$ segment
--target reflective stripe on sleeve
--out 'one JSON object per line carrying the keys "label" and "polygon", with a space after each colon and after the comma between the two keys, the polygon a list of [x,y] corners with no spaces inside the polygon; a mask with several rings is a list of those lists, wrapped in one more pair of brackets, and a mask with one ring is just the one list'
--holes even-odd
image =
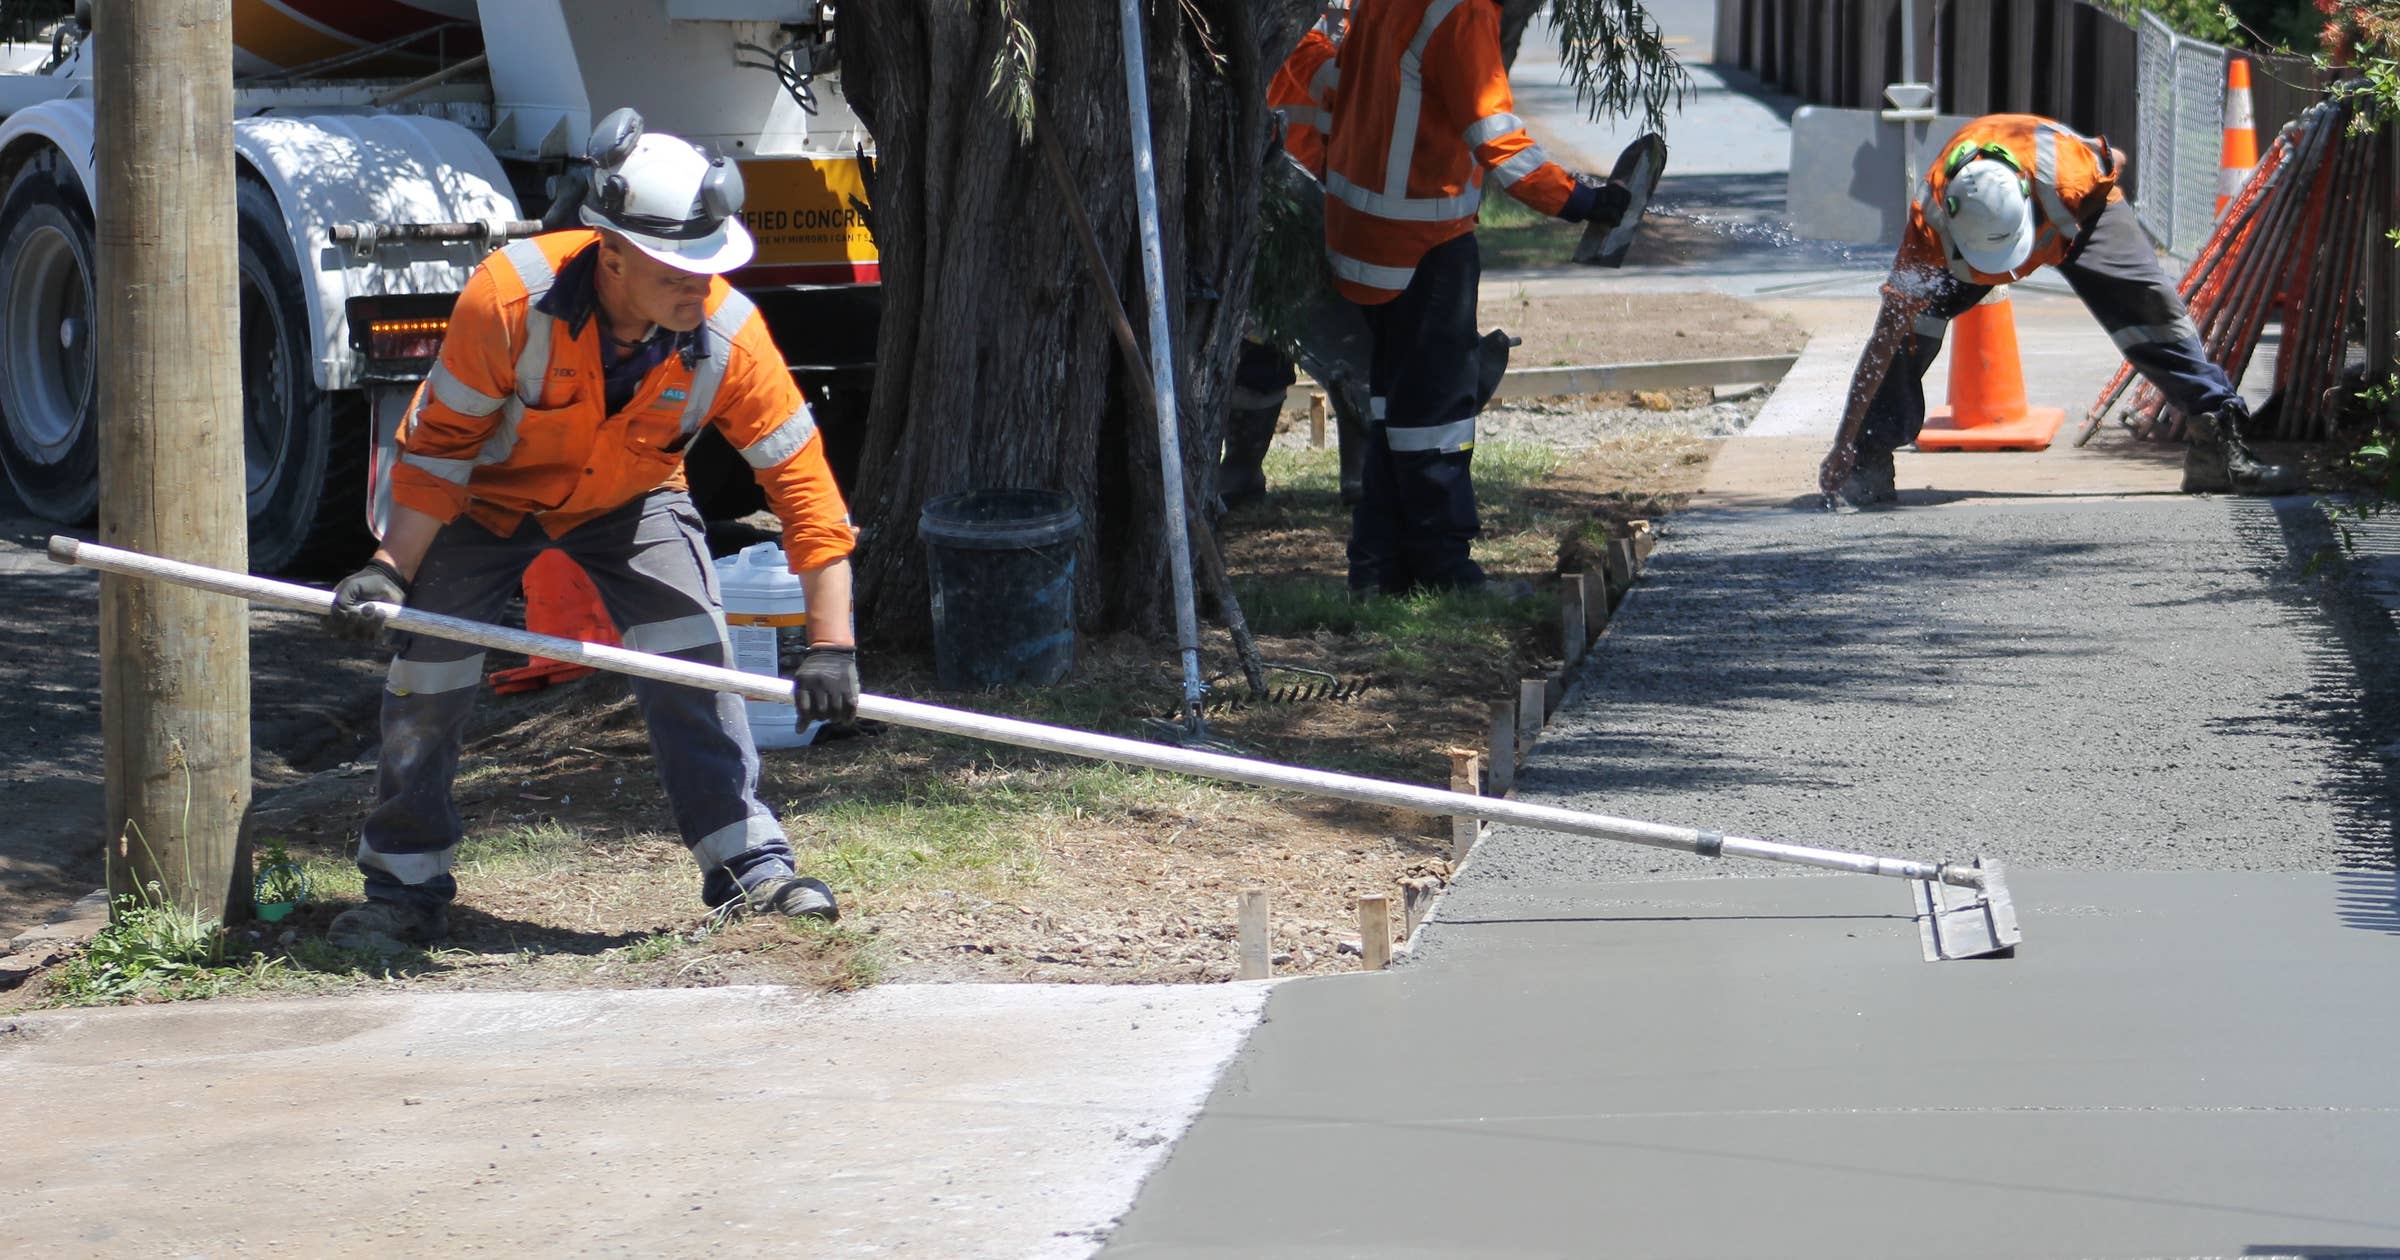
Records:
{"label": "reflective stripe on sleeve", "polygon": [[779,467],[800,450],[818,432],[811,412],[804,401],[784,422],[749,446],[740,449],[740,454],[753,468],[763,470]]}
{"label": "reflective stripe on sleeve", "polygon": [[482,460],[444,459],[404,452],[399,462],[454,485],[464,486],[468,483],[473,467]]}
{"label": "reflective stripe on sleeve", "polygon": [[2144,345],[2166,345],[2198,340],[2198,332],[2195,324],[2187,316],[2169,324],[2128,326],[2111,330],[2110,335],[2113,342],[2121,351]]}
{"label": "reflective stripe on sleeve", "polygon": [[1330,115],[1327,111],[1306,105],[1287,105],[1279,108],[1286,126],[1301,126],[1313,128],[1321,132],[1329,132],[1331,127]]}
{"label": "reflective stripe on sleeve", "polygon": [[1508,158],[1492,169],[1504,187],[1512,186],[1551,162],[1549,156],[1537,145],[1531,145]]}
{"label": "reflective stripe on sleeve", "polygon": [[1480,185],[1471,185],[1464,193],[1444,198],[1412,198],[1380,194],[1357,186],[1336,172],[1328,171],[1325,185],[1326,191],[1354,209],[1387,220],[1423,222],[1448,222],[1475,214],[1482,200]]}
{"label": "reflective stripe on sleeve", "polygon": [[501,408],[506,399],[485,394],[463,383],[437,360],[428,375],[427,384],[431,396],[445,407],[462,415],[478,418],[487,416]]}
{"label": "reflective stripe on sleeve", "polygon": [[421,853],[385,853],[372,849],[362,839],[357,858],[358,864],[365,868],[382,871],[404,885],[423,884],[448,873],[452,869],[456,847]]}
{"label": "reflective stripe on sleeve", "polygon": [[1467,128],[1464,134],[1465,143],[1470,147],[1480,146],[1512,132],[1524,129],[1526,125],[1521,118],[1510,112],[1503,112],[1482,118]]}
{"label": "reflective stripe on sleeve", "polygon": [[782,829],[771,817],[753,814],[742,821],[716,830],[703,837],[691,847],[691,854],[704,870],[712,870],[750,852],[786,838]]}
{"label": "reflective stripe on sleeve", "polygon": [[657,654],[668,654],[727,642],[723,614],[713,611],[668,620],[644,623],[628,627],[621,634],[623,646],[632,650]]}
{"label": "reflective stripe on sleeve", "polygon": [[1328,95],[1338,84],[1339,76],[1338,61],[1329,56],[1313,74],[1307,86],[1307,90],[1314,99],[1321,103],[1327,99]]}
{"label": "reflective stripe on sleeve", "polygon": [[1413,278],[1414,267],[1386,267],[1362,261],[1328,250],[1328,259],[1332,270],[1338,278],[1369,287],[1398,291],[1406,289]]}
{"label": "reflective stripe on sleeve", "polygon": [[485,654],[479,652],[467,657],[449,661],[418,661],[396,656],[388,668],[385,691],[397,696],[438,694],[476,687],[482,680]]}
{"label": "reflective stripe on sleeve", "polygon": [[1425,426],[1387,426],[1385,430],[1387,446],[1394,452],[1427,452],[1452,453],[1472,448],[1476,437],[1476,420],[1469,418],[1444,424]]}

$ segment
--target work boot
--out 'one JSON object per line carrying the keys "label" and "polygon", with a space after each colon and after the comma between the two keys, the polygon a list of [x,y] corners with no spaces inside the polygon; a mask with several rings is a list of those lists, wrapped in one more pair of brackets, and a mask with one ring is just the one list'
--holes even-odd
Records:
{"label": "work boot", "polygon": [[2305,488],[2305,481],[2298,468],[2264,462],[2246,445],[2238,431],[2239,414],[2228,412],[2200,412],[2186,416],[2186,447],[2182,486],[2184,493],[2231,493],[2254,496],[2271,496],[2298,493]]}
{"label": "work boot", "polygon": [[1228,414],[1224,447],[1218,482],[1219,496],[1228,509],[1263,501],[1268,487],[1263,469],[1263,460],[1274,438],[1282,407],[1233,408]]}
{"label": "work boot", "polygon": [[737,913],[776,914],[794,918],[811,918],[829,922],[839,920],[839,910],[830,888],[819,879],[788,874],[769,876],[746,889],[742,898],[729,904],[728,909]]}
{"label": "work boot", "polygon": [[1853,507],[1862,507],[1891,504],[1897,502],[1896,471],[1893,452],[1886,450],[1874,450],[1861,447],[1856,464],[1838,492],[1842,499]]}
{"label": "work boot", "polygon": [[338,914],[327,929],[326,942],[338,948],[386,954],[397,953],[435,943],[447,935],[447,912],[443,906],[369,898],[363,904]]}

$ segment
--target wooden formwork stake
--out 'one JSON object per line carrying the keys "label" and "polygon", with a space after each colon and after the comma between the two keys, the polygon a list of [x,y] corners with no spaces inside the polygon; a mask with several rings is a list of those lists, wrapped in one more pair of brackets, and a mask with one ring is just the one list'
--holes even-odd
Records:
{"label": "wooden formwork stake", "polygon": [[1528,678],[1521,680],[1517,712],[1517,750],[1520,758],[1526,757],[1537,740],[1547,714],[1547,680],[1542,678]]}
{"label": "wooden formwork stake", "polygon": [[[1450,755],[1450,790],[1462,794],[1481,794],[1482,757],[1474,752],[1454,751]],[[1453,869],[1463,864],[1480,836],[1480,820],[1471,816],[1458,815],[1451,818],[1451,861]]]}
{"label": "wooden formwork stake", "polygon": [[1560,624],[1564,662],[1570,666],[1580,661],[1589,642],[1586,624],[1584,574],[1569,574],[1562,579],[1560,594]]}
{"label": "wooden formwork stake", "polygon": [[1242,889],[1238,895],[1238,978],[1245,980],[1264,979],[1270,977],[1272,970],[1267,892],[1263,888]]}
{"label": "wooden formwork stake", "polygon": [[1440,882],[1432,877],[1415,877],[1401,883],[1403,910],[1403,939],[1413,940],[1439,891]]}
{"label": "wooden formwork stake", "polygon": [[1489,795],[1505,797],[1513,790],[1514,770],[1516,759],[1516,712],[1514,703],[1498,702],[1490,706],[1489,752],[1487,762],[1490,779]]}
{"label": "wooden formwork stake", "polygon": [[1358,919],[1361,936],[1362,967],[1368,970],[1383,970],[1389,968],[1392,950],[1389,896],[1371,893],[1358,898]]}
{"label": "wooden formwork stake", "polygon": [[1656,545],[1656,532],[1651,521],[1638,519],[1628,522],[1631,528],[1635,562],[1637,569],[1645,564]]}
{"label": "wooden formwork stake", "polygon": [[1604,570],[1593,570],[1580,575],[1586,620],[1587,640],[1597,638],[1604,630],[1610,619],[1610,601],[1609,586]]}
{"label": "wooden formwork stake", "polygon": [[1638,563],[1632,538],[1616,538],[1609,541],[1606,554],[1608,577],[1612,586],[1621,591],[1629,589],[1638,570]]}
{"label": "wooden formwork stake", "polygon": [[1309,410],[1310,416],[1310,445],[1312,449],[1322,449],[1326,446],[1327,426],[1327,399],[1323,393],[1313,393],[1310,398]]}

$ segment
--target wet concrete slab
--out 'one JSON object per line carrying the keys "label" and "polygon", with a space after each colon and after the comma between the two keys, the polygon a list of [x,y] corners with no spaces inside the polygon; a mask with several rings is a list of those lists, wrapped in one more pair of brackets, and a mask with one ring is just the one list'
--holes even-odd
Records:
{"label": "wet concrete slab", "polygon": [[2390,873],[2025,872],[2014,878],[2027,944],[2014,960],[1922,963],[1902,883],[1851,876],[1553,885],[1444,919],[1438,957],[1385,976],[1284,985],[1252,1043],[1114,1237],[1107,1256],[2105,1257],[2393,1254],[2400,1236],[2400,1081],[2388,1053],[2400,1036],[2400,900]]}

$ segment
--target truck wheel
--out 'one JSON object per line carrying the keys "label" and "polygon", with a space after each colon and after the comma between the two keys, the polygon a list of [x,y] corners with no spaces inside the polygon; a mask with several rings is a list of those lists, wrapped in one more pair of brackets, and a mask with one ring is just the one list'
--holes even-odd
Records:
{"label": "truck wheel", "polygon": [[329,394],[315,384],[308,308],[280,207],[266,186],[245,177],[237,185],[239,297],[243,435],[249,524],[249,565],[255,571],[274,572],[351,564],[367,555],[370,541],[362,522],[369,434],[361,394]]}
{"label": "truck wheel", "polygon": [[91,212],[78,181],[56,150],[43,150],[24,166],[0,200],[0,466],[28,508],[43,519],[79,525],[95,518],[99,496],[94,336],[96,255]]}

